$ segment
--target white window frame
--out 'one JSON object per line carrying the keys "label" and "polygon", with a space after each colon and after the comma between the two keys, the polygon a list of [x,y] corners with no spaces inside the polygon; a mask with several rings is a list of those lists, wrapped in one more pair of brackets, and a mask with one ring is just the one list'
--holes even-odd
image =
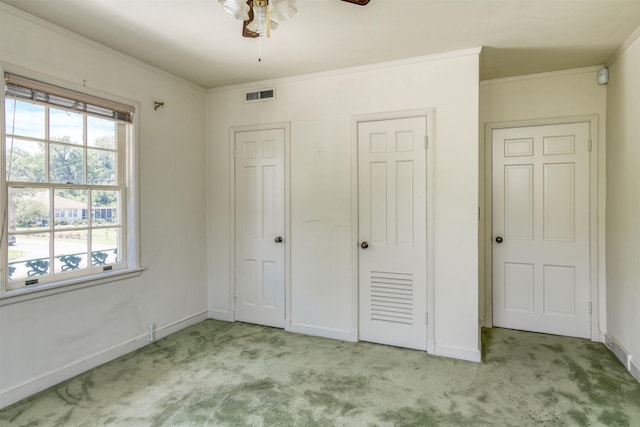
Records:
{"label": "white window frame", "polygon": [[[0,179],[0,249],[0,306],[27,300],[139,276],[144,269],[140,264],[139,174],[139,118],[140,104],[132,100],[109,94],[31,71],[16,67],[0,62],[0,74],[3,78],[0,82],[0,164],[2,168]],[[126,143],[122,174],[124,178],[121,206],[123,207],[120,221],[123,229],[121,244],[124,254],[117,269],[98,271],[87,269],[56,280],[46,281],[39,284],[12,289],[8,289],[9,280],[7,271],[8,265],[8,225],[6,165],[5,81],[4,77],[6,72],[90,96],[110,100],[116,103],[134,106],[131,123],[126,126]],[[91,216],[90,208],[87,217]]]}

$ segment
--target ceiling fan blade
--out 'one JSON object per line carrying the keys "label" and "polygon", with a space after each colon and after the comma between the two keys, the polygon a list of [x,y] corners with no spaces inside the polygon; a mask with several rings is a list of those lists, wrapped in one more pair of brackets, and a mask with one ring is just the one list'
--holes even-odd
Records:
{"label": "ceiling fan blade", "polygon": [[343,0],[343,1],[354,4],[364,6],[368,4],[370,0]]}

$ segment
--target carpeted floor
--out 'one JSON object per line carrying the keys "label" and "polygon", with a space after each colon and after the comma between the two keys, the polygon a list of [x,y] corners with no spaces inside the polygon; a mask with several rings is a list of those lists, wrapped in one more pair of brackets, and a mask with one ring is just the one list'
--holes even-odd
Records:
{"label": "carpeted floor", "polygon": [[484,362],[480,364],[431,356],[421,352],[365,343],[349,343],[294,334],[266,327],[208,320],[88,372],[0,411],[0,425],[33,426],[327,426],[339,425],[360,426],[640,426],[640,385],[603,345],[584,340],[499,329],[484,330]]}

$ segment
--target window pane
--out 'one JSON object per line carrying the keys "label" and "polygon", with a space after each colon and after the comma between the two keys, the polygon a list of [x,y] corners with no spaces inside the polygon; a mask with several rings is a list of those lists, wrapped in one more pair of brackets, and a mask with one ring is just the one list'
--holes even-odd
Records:
{"label": "window pane", "polygon": [[20,140],[19,139],[7,138],[6,145],[6,159],[7,167],[6,176],[8,181],[33,182],[41,183],[45,181],[45,143]]}
{"label": "window pane", "polygon": [[56,273],[76,270],[88,267],[87,266],[88,230],[66,230],[68,231],[54,233],[54,246],[55,256],[54,261]]}
{"label": "window pane", "polygon": [[41,276],[50,274],[49,255],[49,233],[41,233],[37,234],[29,234],[16,236],[16,243],[10,247],[14,258],[9,260],[9,276],[10,280],[18,280],[28,278],[35,278]]}
{"label": "window pane", "polygon": [[88,191],[80,189],[66,189],[62,190],[56,190],[54,198],[54,223],[56,229],[65,228],[86,228],[88,224]]}
{"label": "window pane", "polygon": [[8,252],[9,272],[10,276],[15,272],[16,268],[12,267],[11,263],[20,259],[23,254],[18,248],[18,239],[23,236],[17,236],[12,234],[8,236]]}
{"label": "window pane", "polygon": [[48,229],[50,214],[50,210],[49,189],[23,188],[15,188],[9,187],[8,192],[9,207],[8,212],[8,225],[10,231],[21,231],[41,229]]}
{"label": "window pane", "polygon": [[80,114],[52,108],[50,108],[49,124],[50,128],[49,140],[75,144],[83,144],[83,116]]}
{"label": "window pane", "polygon": [[22,101],[16,100],[8,96],[5,101],[6,133],[10,135],[16,135],[44,139],[45,137],[45,107],[43,106]]}
{"label": "window pane", "polygon": [[84,184],[83,176],[84,166],[83,154],[84,148],[72,147],[67,145],[53,144],[50,144],[50,182],[57,183],[61,183]]}
{"label": "window pane", "polygon": [[89,116],[87,118],[87,141],[89,146],[101,148],[114,149],[116,148],[115,139],[115,122],[112,120],[107,120]]}
{"label": "window pane", "polygon": [[117,156],[116,152],[91,149],[87,149],[87,163],[88,167],[87,174],[87,183],[97,185],[116,185],[117,167]]}
{"label": "window pane", "polygon": [[[82,278],[107,269],[126,267],[127,246],[136,235],[135,230],[129,235],[127,213],[137,211],[135,203],[130,210],[125,197],[130,178],[126,168],[131,135],[129,124],[114,119],[111,111],[63,97],[24,87],[13,86],[9,83],[5,92],[4,107],[5,115],[5,170],[4,195],[0,200],[5,200],[5,241],[4,273],[3,289],[10,290],[33,286],[39,277],[39,284],[64,285],[70,277]],[[38,86],[42,91],[47,86]]]}
{"label": "window pane", "polygon": [[101,191],[92,191],[92,224],[96,225],[119,224],[118,210],[119,202],[119,191]]}
{"label": "window pane", "polygon": [[118,228],[109,228],[105,229],[96,229],[92,230],[92,266],[96,266],[112,264],[116,263],[120,261],[120,255],[119,246],[121,230]]}

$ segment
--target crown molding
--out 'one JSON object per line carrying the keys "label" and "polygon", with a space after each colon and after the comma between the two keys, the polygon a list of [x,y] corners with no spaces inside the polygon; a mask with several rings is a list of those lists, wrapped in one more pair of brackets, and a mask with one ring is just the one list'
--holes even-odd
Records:
{"label": "crown molding", "polygon": [[333,70],[274,79],[250,82],[213,88],[209,89],[206,93],[218,93],[236,90],[243,90],[265,86],[272,86],[276,85],[315,79],[346,75],[383,69],[394,68],[421,63],[471,56],[480,54],[482,49],[481,47],[474,48],[447,52],[423,56],[371,64],[360,66],[349,67]]}
{"label": "crown molding", "polygon": [[611,57],[606,62],[606,66],[608,67],[615,63],[624,52],[640,37],[640,26],[634,30],[629,37],[625,40]]}
{"label": "crown molding", "polygon": [[538,73],[501,78],[480,81],[480,85],[482,86],[529,80],[536,79],[540,79],[573,75],[589,73],[595,73],[604,67],[604,65],[575,68],[548,72]]}

